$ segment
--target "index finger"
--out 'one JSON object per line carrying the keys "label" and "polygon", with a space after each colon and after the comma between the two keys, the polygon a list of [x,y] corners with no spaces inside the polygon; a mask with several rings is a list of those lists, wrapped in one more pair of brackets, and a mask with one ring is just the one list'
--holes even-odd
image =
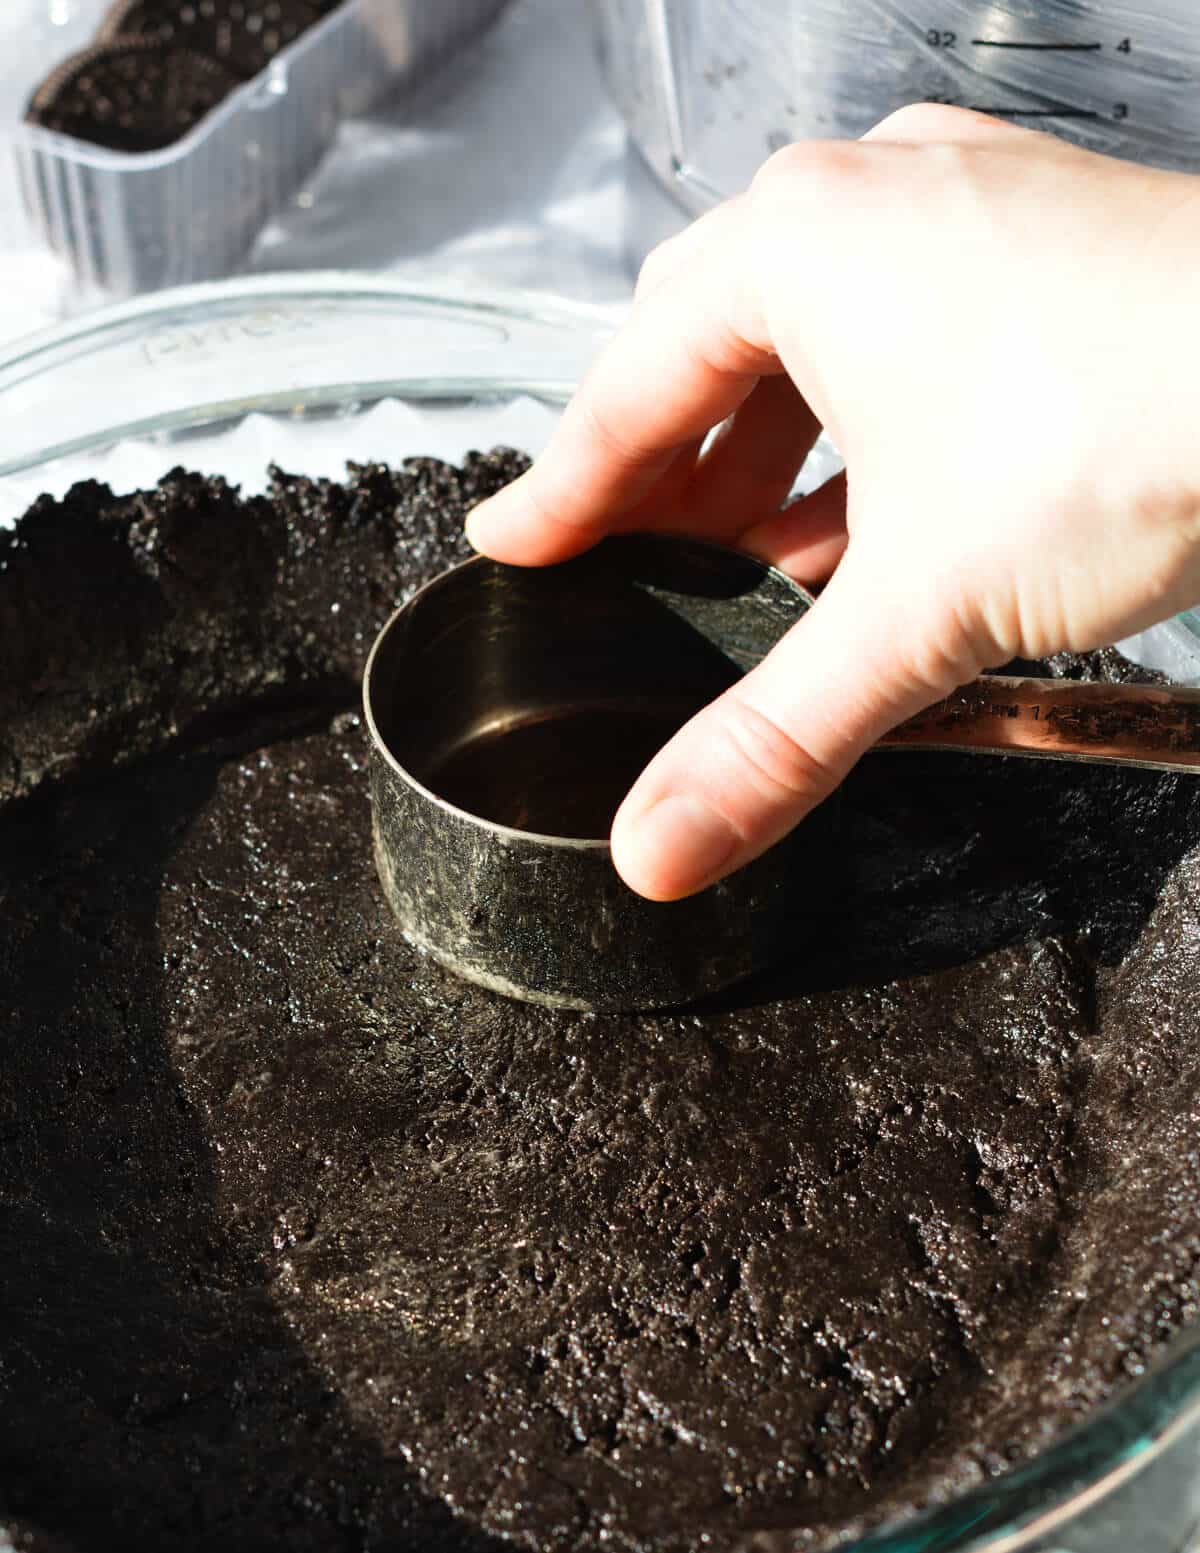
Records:
{"label": "index finger", "polygon": [[523,476],[471,512],[466,529],[473,546],[503,562],[538,566],[565,559],[621,527],[623,519],[649,493],[675,457],[741,406],[762,376],[783,371],[759,325],[747,289],[748,268],[737,263],[741,245],[736,237],[717,242],[697,254],[683,275],[638,300],[620,331],[602,350],[571,401],[543,454]]}

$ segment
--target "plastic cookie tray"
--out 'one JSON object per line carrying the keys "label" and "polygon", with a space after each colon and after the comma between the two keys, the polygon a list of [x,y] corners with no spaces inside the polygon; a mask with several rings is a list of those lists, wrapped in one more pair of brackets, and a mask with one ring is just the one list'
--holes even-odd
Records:
{"label": "plastic cookie tray", "polygon": [[133,153],[110,150],[23,122],[24,107],[35,85],[67,56],[89,44],[106,10],[105,0],[10,0],[0,21],[0,38],[8,43],[6,63],[0,65],[0,133],[11,140],[25,210],[35,232],[70,266],[77,287],[125,295],[228,273],[273,212],[283,205],[329,146],[342,119],[362,114],[385,95],[411,87],[458,45],[496,16],[505,0],[346,0],[277,54],[266,69],[231,93],[181,140],[161,150]]}

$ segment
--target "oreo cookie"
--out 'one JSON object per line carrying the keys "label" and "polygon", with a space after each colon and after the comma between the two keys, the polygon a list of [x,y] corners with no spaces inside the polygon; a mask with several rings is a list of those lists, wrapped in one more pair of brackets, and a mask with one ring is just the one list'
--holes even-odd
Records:
{"label": "oreo cookie", "polygon": [[138,153],[162,148],[180,139],[240,83],[231,69],[203,52],[151,36],[96,44],[64,60],[36,91],[25,114],[29,122],[111,149]]}
{"label": "oreo cookie", "polygon": [[318,0],[118,0],[107,15],[98,34],[98,41],[109,42],[131,37],[147,37],[209,55],[230,70],[240,80],[247,80],[262,71],[275,55],[333,7]]}

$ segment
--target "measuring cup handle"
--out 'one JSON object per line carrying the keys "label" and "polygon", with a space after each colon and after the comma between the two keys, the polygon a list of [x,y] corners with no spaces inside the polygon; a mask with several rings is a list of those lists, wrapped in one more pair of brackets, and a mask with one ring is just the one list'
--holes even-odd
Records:
{"label": "measuring cup handle", "polygon": [[1143,767],[1168,771],[1200,771],[1200,690],[1185,687],[1096,683],[983,675],[905,722],[879,741],[877,748],[921,750],[948,749],[971,753],[1007,754]]}

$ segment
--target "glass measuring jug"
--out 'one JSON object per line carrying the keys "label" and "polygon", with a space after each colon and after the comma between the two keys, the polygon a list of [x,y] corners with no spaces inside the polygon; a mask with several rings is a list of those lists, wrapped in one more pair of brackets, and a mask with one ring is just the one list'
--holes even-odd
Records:
{"label": "glass measuring jug", "polygon": [[1118,0],[865,0],[850,6],[835,0],[592,0],[601,56],[611,88],[645,159],[679,199],[696,212],[740,190],[771,151],[800,138],[856,138],[890,112],[911,102],[932,101],[961,105],[1055,132],[1094,150],[1169,168],[1200,169],[1200,13],[1194,0],[1158,0],[1152,7]]}

